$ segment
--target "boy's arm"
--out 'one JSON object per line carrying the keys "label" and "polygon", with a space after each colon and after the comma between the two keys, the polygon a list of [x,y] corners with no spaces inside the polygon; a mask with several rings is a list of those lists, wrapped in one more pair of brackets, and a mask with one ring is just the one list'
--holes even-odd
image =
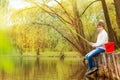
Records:
{"label": "boy's arm", "polygon": [[106,36],[108,35],[103,35],[100,40],[99,42],[95,43],[94,42],[92,46],[94,47],[98,47],[104,45],[108,37]]}

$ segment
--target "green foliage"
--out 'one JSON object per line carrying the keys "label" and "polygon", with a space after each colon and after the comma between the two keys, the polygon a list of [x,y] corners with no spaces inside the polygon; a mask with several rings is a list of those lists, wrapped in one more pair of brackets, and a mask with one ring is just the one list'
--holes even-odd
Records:
{"label": "green foliage", "polygon": [[[46,50],[49,50],[49,51],[74,51],[74,47],[64,38],[65,37],[74,43],[77,46],[80,47],[78,43],[79,42],[79,39],[78,36],[72,32],[69,28],[77,32],[78,31],[78,34],[80,35],[79,33],[79,31],[81,31],[81,30],[78,30],[79,28],[76,27],[75,25],[77,25],[76,21],[77,21],[77,19],[81,19],[82,20],[83,27],[84,29],[83,30],[85,35],[85,38],[88,39],[89,41],[95,41],[96,39],[97,32],[96,32],[96,23],[99,19],[104,19],[104,14],[103,13],[102,7],[100,2],[96,2],[90,6],[83,15],[81,15],[82,13],[86,8],[93,0],[80,1],[80,0],[76,0],[77,11],[75,12],[74,7],[75,7],[73,0],[62,0],[60,1],[60,5],[59,5],[59,3],[55,2],[56,4],[53,5],[48,5],[49,2],[51,2],[51,0],[45,0],[40,2],[37,2],[37,0],[26,0],[27,2],[30,3],[32,6],[28,8],[27,6],[26,8],[20,9],[19,10],[12,10],[8,8],[8,10],[7,13],[10,16],[10,19],[8,20],[8,22],[14,23],[12,25],[9,29],[8,32],[7,32],[9,35],[6,35],[6,33],[3,30],[0,31],[0,49],[2,50],[0,51],[1,53],[8,53],[10,50],[12,51],[13,50],[13,47],[11,46],[11,42],[12,42],[12,44],[14,46],[14,49],[18,50],[21,54],[24,54],[24,53],[31,53],[33,54],[36,53],[36,54],[40,52],[45,52]],[[113,1],[111,0],[110,1],[107,1],[108,4],[109,13],[111,15],[111,19],[113,27],[119,37],[120,36],[118,27],[117,26],[115,20],[116,15],[115,15],[115,9],[114,9],[114,6],[111,4]],[[6,7],[8,4],[7,0],[2,0],[2,2],[1,3],[2,5],[0,6],[1,10],[0,11],[2,14],[0,14],[0,28],[2,28],[5,27],[7,23],[7,20],[5,19],[4,13],[7,14],[4,11],[6,9]],[[78,10],[78,12],[80,16],[77,16],[77,18],[76,18],[75,13],[77,13]],[[66,21],[70,22],[71,24],[67,23]],[[80,24],[80,29],[82,29]],[[63,7],[60,6],[62,5]],[[50,25],[52,25],[51,27]],[[47,24],[50,24],[50,25]]]}
{"label": "green foliage", "polygon": [[8,54],[12,53],[12,50],[13,48],[10,42],[10,40],[7,35],[6,35],[4,31],[0,30],[0,54]]}

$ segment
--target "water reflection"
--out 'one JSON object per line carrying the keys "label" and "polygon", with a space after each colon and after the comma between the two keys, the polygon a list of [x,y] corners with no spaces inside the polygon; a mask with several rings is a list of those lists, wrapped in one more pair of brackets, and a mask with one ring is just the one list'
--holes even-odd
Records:
{"label": "water reflection", "polygon": [[67,59],[63,60],[57,59],[53,58],[55,59],[46,58],[48,59],[43,58],[42,60],[42,58],[34,57],[0,57],[0,64],[1,62],[0,69],[0,80],[97,80],[93,78],[86,78],[84,75],[87,69],[87,67],[85,67],[83,63],[78,59]]}

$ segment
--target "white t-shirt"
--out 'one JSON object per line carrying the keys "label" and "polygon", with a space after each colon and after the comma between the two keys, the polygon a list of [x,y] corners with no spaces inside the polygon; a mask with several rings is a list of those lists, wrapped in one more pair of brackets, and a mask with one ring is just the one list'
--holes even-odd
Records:
{"label": "white t-shirt", "polygon": [[105,50],[105,48],[104,44],[108,42],[108,34],[107,33],[104,29],[100,32],[99,32],[96,43],[95,43],[91,46],[97,47],[95,48],[100,48]]}

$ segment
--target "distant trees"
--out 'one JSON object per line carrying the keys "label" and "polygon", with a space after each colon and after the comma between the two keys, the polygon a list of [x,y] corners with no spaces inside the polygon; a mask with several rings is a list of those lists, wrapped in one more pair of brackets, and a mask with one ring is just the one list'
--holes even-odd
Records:
{"label": "distant trees", "polygon": [[[41,53],[39,52],[44,52],[46,50],[57,51],[61,51],[61,50],[64,46],[68,46],[64,50],[68,51],[70,48],[70,51],[72,47],[69,46],[68,45],[68,44],[54,28],[49,25],[43,24],[40,23],[45,23],[45,22],[53,24],[53,22],[51,21],[55,21],[55,19],[47,15],[45,15],[47,14],[43,12],[37,7],[33,7],[31,8],[24,9],[17,11],[16,11],[12,14],[11,19],[12,24],[13,22],[13,27],[12,25],[10,32],[11,30],[11,37],[14,42],[13,41],[14,46],[21,54],[22,56],[22,54],[27,52],[28,53],[36,53],[38,55]],[[58,26],[56,26],[58,30],[59,26],[57,23],[53,25],[58,25]],[[62,29],[60,30],[64,32],[64,30]]]}
{"label": "distant trees", "polygon": [[11,30],[12,30],[11,35],[11,39],[12,37],[14,47],[18,50],[20,50],[18,51],[22,54],[21,55],[23,55],[23,53],[27,52],[31,52],[32,54],[33,51],[36,52],[37,55],[39,55],[42,48],[43,49],[45,44],[44,41],[45,43],[44,39],[45,41],[44,37],[44,33],[43,35],[44,31],[43,29],[31,24],[32,25],[27,25],[23,24],[25,25],[18,25],[20,26],[17,25],[13,26]]}

